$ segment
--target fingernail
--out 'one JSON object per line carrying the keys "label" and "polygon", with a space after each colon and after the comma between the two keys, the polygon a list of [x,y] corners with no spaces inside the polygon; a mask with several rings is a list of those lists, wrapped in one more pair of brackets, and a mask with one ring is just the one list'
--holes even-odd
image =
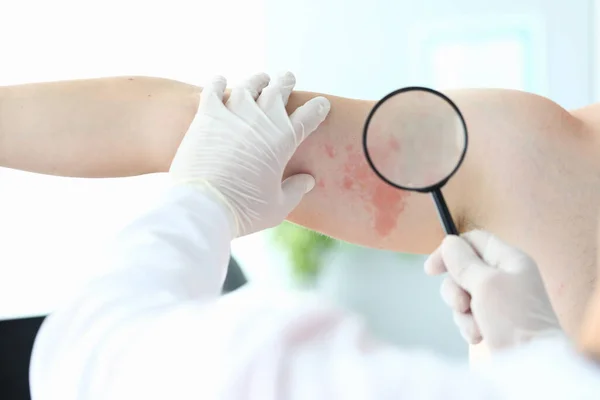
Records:
{"label": "fingernail", "polygon": [[309,193],[314,188],[316,183],[314,177],[310,176],[310,178],[307,178],[307,184],[305,193]]}
{"label": "fingernail", "polygon": [[293,73],[289,71],[283,72],[282,79],[289,80],[295,80],[295,77]]}
{"label": "fingernail", "polygon": [[280,74],[279,73],[278,79],[281,85],[284,86],[294,86],[296,82],[296,80],[294,74],[288,71],[285,72]]}
{"label": "fingernail", "polygon": [[322,98],[322,99],[319,105],[318,111],[319,115],[323,115],[327,114],[330,110],[331,106],[329,101],[325,98]]}

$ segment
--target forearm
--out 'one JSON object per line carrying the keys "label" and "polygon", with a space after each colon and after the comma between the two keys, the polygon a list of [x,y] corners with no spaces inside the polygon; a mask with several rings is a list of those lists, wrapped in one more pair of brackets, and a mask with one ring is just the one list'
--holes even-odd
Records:
{"label": "forearm", "polygon": [[[168,171],[171,161],[197,110],[202,88],[168,79],[144,77],[114,77],[108,78],[42,83],[0,87],[0,166],[47,174],[81,177],[119,177]],[[356,132],[355,128],[362,124],[359,116],[353,116],[351,108],[364,104],[353,100],[332,98],[336,117],[333,123],[327,123],[328,127],[319,129],[324,132],[342,132],[347,127]],[[294,92],[290,100],[290,107],[295,108],[314,96],[313,92]],[[368,105],[361,107],[362,112],[369,109]]]}
{"label": "forearm", "polygon": [[171,80],[142,77],[119,77],[22,85],[0,88],[0,166],[47,174],[82,177],[119,177],[166,171],[181,140],[196,113],[201,88]]}

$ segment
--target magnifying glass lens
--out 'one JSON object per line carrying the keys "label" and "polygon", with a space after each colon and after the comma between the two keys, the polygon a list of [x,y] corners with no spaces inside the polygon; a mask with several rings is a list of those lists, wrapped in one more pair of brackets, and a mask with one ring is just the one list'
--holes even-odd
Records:
{"label": "magnifying glass lens", "polygon": [[365,134],[365,149],[376,172],[387,181],[399,187],[411,190],[424,190],[441,183],[451,176],[461,162],[466,146],[466,130],[463,120],[455,106],[438,94],[421,89],[412,89],[398,92],[380,103],[371,115]]}

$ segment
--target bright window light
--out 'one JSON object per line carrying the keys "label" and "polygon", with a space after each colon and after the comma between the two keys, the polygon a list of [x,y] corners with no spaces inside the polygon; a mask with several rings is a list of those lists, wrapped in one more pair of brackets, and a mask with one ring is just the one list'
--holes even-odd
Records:
{"label": "bright window light", "polygon": [[482,42],[466,43],[452,43],[440,46],[433,51],[432,58],[433,80],[435,88],[447,89],[465,87],[495,87],[508,89],[525,90],[526,86],[526,69],[523,43],[517,39],[500,39]]}
{"label": "bright window light", "polygon": [[[222,0],[151,2],[140,0],[107,0],[99,2],[23,0],[3,2],[0,6],[0,46],[3,50],[0,68],[0,85],[127,75],[147,75],[173,79],[193,84],[204,84],[213,74],[223,74],[233,84],[247,75],[265,69],[264,0]],[[120,179],[93,180],[58,178],[0,169],[0,319],[22,316],[46,314],[71,296],[92,278],[108,271],[110,266],[96,264],[100,251],[122,226],[150,206],[166,185],[165,175],[157,175]]]}

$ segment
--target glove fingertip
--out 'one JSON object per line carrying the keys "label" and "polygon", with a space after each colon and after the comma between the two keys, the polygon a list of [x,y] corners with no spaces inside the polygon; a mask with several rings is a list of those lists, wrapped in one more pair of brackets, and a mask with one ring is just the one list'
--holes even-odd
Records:
{"label": "glove fingertip", "polygon": [[294,74],[290,71],[285,71],[281,73],[280,73],[278,77],[283,87],[290,86],[294,86],[296,83],[296,78]]}
{"label": "glove fingertip", "polygon": [[462,243],[462,239],[459,236],[455,235],[447,235],[443,240],[441,246],[442,252],[443,252],[449,248],[449,246],[453,246],[460,245],[462,245],[458,243]]}
{"label": "glove fingertip", "polygon": [[258,80],[259,79],[263,81],[269,82],[271,78],[269,74],[265,72],[260,72],[255,74]]}
{"label": "glove fingertip", "polygon": [[314,177],[310,175],[305,175],[307,176],[306,181],[306,189],[305,193],[308,193],[313,190],[316,184],[315,178]]}
{"label": "glove fingertip", "polygon": [[472,345],[476,345],[480,344],[483,340],[482,336],[480,334],[476,334],[472,339],[470,344]]}
{"label": "glove fingertip", "polygon": [[331,108],[331,104],[329,100],[324,97],[320,96],[315,98],[315,102],[317,107],[317,114],[324,117],[328,114]]}
{"label": "glove fingertip", "polygon": [[471,307],[470,306],[470,297],[467,292],[463,291],[457,301],[457,305],[460,312],[466,313],[470,312]]}
{"label": "glove fingertip", "polygon": [[435,276],[440,275],[447,272],[441,254],[441,249],[438,247],[435,251],[428,256],[424,263],[424,273],[430,276]]}
{"label": "glove fingertip", "polygon": [[249,91],[255,101],[262,92],[268,85],[270,81],[270,76],[262,71],[261,73],[257,73],[248,78],[236,86],[233,90],[237,93],[241,89]]}
{"label": "glove fingertip", "polygon": [[290,117],[290,120],[296,136],[296,142],[299,144],[306,139],[309,135],[313,133],[325,119],[330,109],[330,103],[325,97],[316,97],[307,102],[294,111]]}
{"label": "glove fingertip", "polygon": [[299,174],[294,176],[294,179],[298,182],[302,184],[305,189],[304,190],[304,194],[308,193],[313,190],[316,185],[316,183],[315,179],[312,175],[308,174]]}
{"label": "glove fingertip", "polygon": [[219,75],[215,75],[211,80],[211,81],[210,85],[215,89],[220,89],[221,87],[225,87],[227,84],[227,79],[223,76]]}
{"label": "glove fingertip", "polygon": [[206,86],[202,92],[201,103],[208,101],[211,96],[215,96],[221,100],[223,99],[224,93],[227,86],[227,79],[220,75],[216,75],[211,79],[210,83]]}
{"label": "glove fingertip", "polygon": [[315,186],[315,178],[308,174],[298,174],[285,179],[282,185],[282,189],[284,197],[285,207],[289,212],[293,211],[301,201],[305,194],[311,191]]}

